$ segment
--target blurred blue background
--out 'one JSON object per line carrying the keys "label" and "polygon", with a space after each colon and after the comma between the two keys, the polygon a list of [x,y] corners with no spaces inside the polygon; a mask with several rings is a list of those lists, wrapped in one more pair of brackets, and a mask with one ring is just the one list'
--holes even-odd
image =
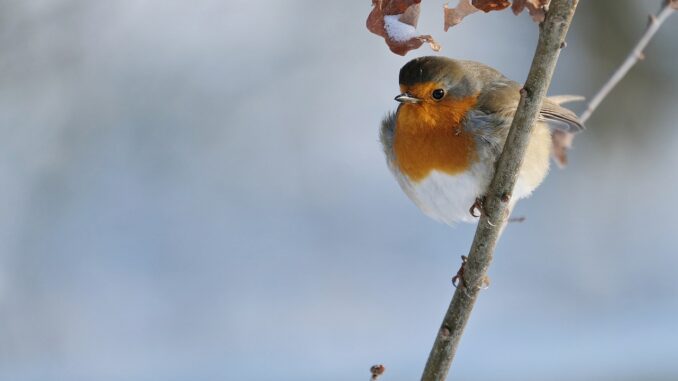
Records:
{"label": "blurred blue background", "polygon": [[[425,218],[400,190],[388,171],[378,141],[379,120],[395,105],[398,69],[410,58],[431,53],[425,46],[403,58],[390,53],[382,39],[364,29],[371,2],[267,1],[10,0],[0,2],[0,338],[0,379],[9,381],[94,380],[368,380],[370,366],[381,362],[388,368],[384,380],[417,380],[453,290],[450,280],[472,240],[474,225],[450,228]],[[645,52],[647,56],[602,105],[577,140],[567,170],[553,170],[541,188],[514,212],[528,219],[507,228],[490,271],[493,286],[482,293],[458,352],[451,380],[678,380],[678,241],[678,205],[672,199],[678,192],[677,63],[678,16],[672,16]],[[660,1],[582,1],[549,92],[592,96],[632,48]],[[442,32],[442,2],[424,1],[419,30],[437,37],[446,56],[483,61],[521,82],[527,75],[538,30],[527,15],[513,16],[510,11],[473,15],[447,33]]]}

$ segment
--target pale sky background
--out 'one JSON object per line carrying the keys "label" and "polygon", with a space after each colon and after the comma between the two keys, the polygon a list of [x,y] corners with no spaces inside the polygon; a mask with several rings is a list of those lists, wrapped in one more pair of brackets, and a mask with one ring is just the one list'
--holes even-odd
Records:
{"label": "pale sky background", "polygon": [[[402,58],[389,52],[382,39],[364,29],[370,1],[330,2],[310,1],[0,0],[0,221],[0,381],[368,380],[370,365],[383,362],[388,369],[383,381],[418,379],[453,290],[450,281],[472,240],[474,226],[447,227],[425,218],[403,194],[388,171],[378,140],[378,122],[396,103],[398,69],[411,58],[432,53],[426,46]],[[589,121],[587,131],[577,138],[567,170],[553,170],[543,185],[516,209],[527,221],[507,228],[491,268],[492,287],[481,294],[452,369],[450,380],[629,380],[661,381],[678,379],[678,241],[677,170],[678,17],[674,14],[646,51],[646,57]],[[582,1],[549,92],[591,96],[631,49],[660,1]],[[447,56],[482,61],[520,82],[526,77],[538,30],[526,14],[516,17],[509,11],[473,15],[445,34],[442,30],[442,1],[424,0],[419,31],[434,34]]]}

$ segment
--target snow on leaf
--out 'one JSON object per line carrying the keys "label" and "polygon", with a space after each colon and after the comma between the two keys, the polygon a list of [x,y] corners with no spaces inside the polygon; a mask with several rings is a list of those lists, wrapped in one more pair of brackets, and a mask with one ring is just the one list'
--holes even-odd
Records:
{"label": "snow on leaf", "polygon": [[420,6],[421,0],[372,0],[373,8],[367,19],[366,24],[368,30],[384,38],[391,51],[400,55],[404,55],[411,50],[418,48],[426,42],[429,44],[434,51],[438,51],[440,47],[430,35],[418,35],[416,28],[419,16]]}
{"label": "snow on leaf", "polygon": [[511,2],[507,0],[472,0],[472,5],[476,8],[486,12],[502,10],[510,6]]}
{"label": "snow on leaf", "polygon": [[480,10],[471,4],[470,0],[460,0],[457,6],[453,8],[449,8],[445,3],[444,10],[444,30],[447,31],[450,27],[458,24],[467,16]]}
{"label": "snow on leaf", "polygon": [[[373,33],[383,37],[392,52],[400,55],[404,55],[411,50],[416,49],[425,43],[429,44],[434,51],[440,50],[440,45],[429,35],[419,35],[416,28],[419,16],[421,0],[372,0],[372,9],[366,21],[367,28]],[[480,10],[486,12],[502,10],[511,6],[513,13],[517,15],[526,9],[534,21],[539,23],[544,20],[550,0],[513,0],[513,4],[510,0],[458,0],[457,6],[452,8],[445,4],[444,9],[444,30],[447,31],[450,27],[458,24],[467,16]],[[673,7],[678,9],[678,0],[666,0]]]}
{"label": "snow on leaf", "polygon": [[512,7],[512,12],[516,15],[520,14],[526,7],[530,15],[535,22],[539,23],[543,21],[545,17],[545,12],[548,8],[549,0],[514,0]]}

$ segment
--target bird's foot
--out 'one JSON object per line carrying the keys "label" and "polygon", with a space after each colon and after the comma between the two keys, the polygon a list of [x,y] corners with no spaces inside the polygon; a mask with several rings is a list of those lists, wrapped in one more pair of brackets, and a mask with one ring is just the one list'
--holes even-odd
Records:
{"label": "bird's foot", "polygon": [[475,201],[472,205],[469,210],[469,213],[474,217],[480,217],[484,212],[485,195],[481,197],[477,197]]}
{"label": "bird's foot", "polygon": [[461,258],[462,262],[459,269],[457,273],[452,279],[452,283],[455,288],[457,288],[460,286],[466,289],[466,282],[464,278],[464,269],[465,265],[467,262],[467,256],[462,255]]}
{"label": "bird's foot", "polygon": [[[465,265],[467,264],[468,260],[467,256],[461,255],[462,263],[456,275],[452,279],[452,283],[455,288],[461,287],[467,294],[468,287],[466,281],[464,277],[464,273]],[[489,288],[490,283],[490,279],[488,275],[484,276],[479,289],[482,290]]]}

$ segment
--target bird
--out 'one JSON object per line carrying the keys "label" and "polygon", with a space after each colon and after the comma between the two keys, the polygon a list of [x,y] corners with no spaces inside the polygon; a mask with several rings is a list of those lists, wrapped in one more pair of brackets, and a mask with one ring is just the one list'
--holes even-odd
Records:
{"label": "bird", "polygon": [[[402,67],[399,74],[400,94],[394,98],[399,104],[396,111],[388,112],[381,123],[380,136],[388,166],[405,194],[415,203],[424,214],[440,222],[453,226],[461,222],[474,222],[478,220],[476,210],[482,211],[482,200],[491,181],[521,96],[521,85],[509,79],[493,68],[482,63],[439,56],[426,56],[413,59]],[[566,161],[565,150],[569,145],[568,137],[585,129],[576,114],[560,104],[582,98],[574,96],[547,97],[542,105],[527,146],[524,161],[518,175],[509,205],[510,211],[518,200],[528,197],[543,181],[549,170],[551,156],[562,166]]]}

